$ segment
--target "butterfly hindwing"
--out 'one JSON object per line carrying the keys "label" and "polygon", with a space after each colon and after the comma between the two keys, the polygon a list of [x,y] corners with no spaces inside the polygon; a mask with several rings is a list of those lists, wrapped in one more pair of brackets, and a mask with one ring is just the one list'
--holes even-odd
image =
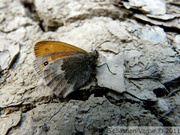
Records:
{"label": "butterfly hindwing", "polygon": [[[61,95],[64,97],[73,91],[79,88],[85,84],[90,78],[92,73],[90,71],[89,73],[89,68],[88,63],[89,65],[88,55],[85,53],[72,53],[72,55],[53,60],[52,62],[51,59],[53,59],[49,56],[59,55],[63,52],[59,52],[59,54],[57,53],[49,54],[38,57],[34,62],[34,66],[37,72],[45,81],[46,85],[50,87],[58,96]],[[71,52],[65,52],[69,54]],[[44,64],[46,63],[47,65]]]}

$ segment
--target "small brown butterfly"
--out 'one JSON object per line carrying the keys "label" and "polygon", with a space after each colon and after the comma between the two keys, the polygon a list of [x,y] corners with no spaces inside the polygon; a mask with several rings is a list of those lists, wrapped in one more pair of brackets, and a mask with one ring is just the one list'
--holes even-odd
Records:
{"label": "small brown butterfly", "polygon": [[35,44],[34,50],[36,58],[34,62],[34,65],[35,69],[40,76],[45,80],[46,85],[50,87],[56,95],[57,96],[65,98],[66,97],[71,93],[79,89],[91,81],[91,79],[95,77],[96,71],[96,62],[98,57],[98,53],[96,50],[92,52],[89,53],[82,49],[66,43],[55,41],[42,41]]}

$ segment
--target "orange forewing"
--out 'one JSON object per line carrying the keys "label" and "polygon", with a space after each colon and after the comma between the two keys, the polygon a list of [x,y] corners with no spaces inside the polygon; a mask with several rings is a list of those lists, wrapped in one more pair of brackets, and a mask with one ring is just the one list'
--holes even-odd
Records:
{"label": "orange forewing", "polygon": [[44,55],[50,53],[56,52],[67,51],[71,51],[78,52],[87,53],[86,51],[82,49],[69,44],[57,41],[43,41],[36,43],[34,49],[35,55],[36,57]]}
{"label": "orange forewing", "polygon": [[46,56],[44,60],[47,61],[49,61],[50,62],[59,58],[61,58],[74,55],[75,54],[77,54],[77,52],[64,52],[62,53],[56,53]]}

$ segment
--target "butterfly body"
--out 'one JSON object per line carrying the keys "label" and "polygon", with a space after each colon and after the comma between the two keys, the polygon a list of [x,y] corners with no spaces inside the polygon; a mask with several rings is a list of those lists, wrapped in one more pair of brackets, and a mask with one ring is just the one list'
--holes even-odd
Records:
{"label": "butterfly body", "polygon": [[74,46],[65,43],[54,41],[44,41],[36,43],[34,50],[35,52],[36,60],[34,61],[34,65],[35,69],[40,76],[45,80],[46,85],[50,87],[56,95],[64,98],[70,93],[79,89],[91,81],[91,79],[95,77],[96,69],[96,61],[98,57],[98,54],[96,50],[92,53],[88,53],[84,50]]}

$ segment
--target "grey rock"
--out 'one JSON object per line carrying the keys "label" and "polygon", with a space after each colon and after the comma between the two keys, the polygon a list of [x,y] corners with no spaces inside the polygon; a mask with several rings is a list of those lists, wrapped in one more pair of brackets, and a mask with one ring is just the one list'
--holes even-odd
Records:
{"label": "grey rock", "polygon": [[[38,135],[47,134],[51,135],[62,134],[108,134],[108,126],[161,126],[168,123],[174,126],[178,126],[180,122],[179,115],[179,92],[174,90],[179,89],[180,75],[179,46],[179,38],[177,33],[174,29],[179,30],[179,7],[171,2],[162,3],[161,14],[157,16],[157,6],[152,6],[154,1],[138,1],[134,2],[135,6],[121,1],[126,6],[120,5],[120,2],[115,5],[110,1],[99,1],[95,0],[83,1],[79,1],[31,0],[27,1],[21,0],[2,0],[0,3],[0,40],[1,38],[0,53],[8,50],[8,55],[0,60],[7,64],[1,64],[1,68],[5,69],[0,75],[0,124],[5,126],[0,132],[2,134],[14,135],[19,134],[40,134]],[[34,43],[43,40],[55,40],[69,43],[90,52],[96,49],[100,55],[97,64],[97,81],[99,97],[91,91],[96,91],[96,87],[87,87],[81,90],[82,93],[89,92],[90,97],[83,101],[70,99],[69,101],[59,101],[58,97],[54,97],[53,93],[36,74],[33,67],[33,62],[35,58],[33,53]],[[132,8],[143,12],[133,15],[134,19],[126,16],[130,14]],[[149,22],[144,25],[134,18],[136,18]],[[143,6],[139,7],[137,2],[147,2]],[[172,32],[166,32],[166,27],[173,28]],[[108,66],[99,66],[106,62]],[[7,68],[10,62],[13,65]],[[133,5],[133,0],[129,2]],[[130,8],[128,11],[125,7]],[[152,23],[154,26],[147,24]],[[17,52],[20,54],[16,57]]]}

